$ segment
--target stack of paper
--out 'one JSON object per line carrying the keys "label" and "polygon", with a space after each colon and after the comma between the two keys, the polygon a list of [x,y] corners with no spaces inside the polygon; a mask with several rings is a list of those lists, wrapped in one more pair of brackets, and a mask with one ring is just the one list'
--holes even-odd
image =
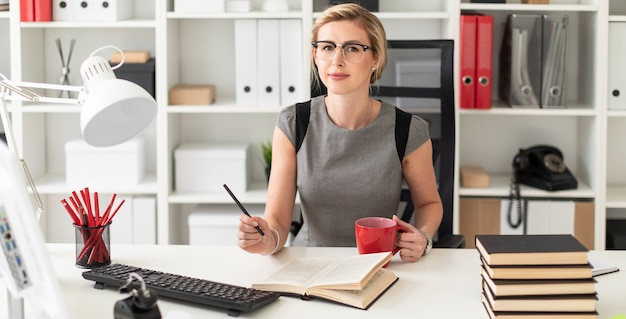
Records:
{"label": "stack of paper", "polygon": [[592,267],[588,260],[588,249],[570,234],[557,235],[476,235],[476,247],[481,257],[481,270],[483,291],[482,301],[491,318],[544,318],[593,319],[597,318],[596,303],[598,299],[596,292],[596,280],[592,278]]}

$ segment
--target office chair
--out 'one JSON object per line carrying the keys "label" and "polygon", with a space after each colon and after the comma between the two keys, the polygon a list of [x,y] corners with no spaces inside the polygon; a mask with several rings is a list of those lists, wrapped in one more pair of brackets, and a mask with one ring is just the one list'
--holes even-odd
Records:
{"label": "office chair", "polygon": [[[455,147],[454,64],[453,56],[454,41],[442,39],[440,40],[388,40],[389,63],[385,75],[379,81],[379,87],[373,86],[373,95],[381,99],[393,98],[392,102],[405,111],[422,116],[430,125],[430,131],[433,148],[433,161],[435,168],[439,193],[443,204],[443,219],[434,240],[433,247],[444,248],[465,248],[465,240],[463,235],[453,234],[454,165]],[[400,217],[403,221],[410,222],[413,216],[414,208],[411,198],[409,189],[403,188],[400,201],[405,205]]]}

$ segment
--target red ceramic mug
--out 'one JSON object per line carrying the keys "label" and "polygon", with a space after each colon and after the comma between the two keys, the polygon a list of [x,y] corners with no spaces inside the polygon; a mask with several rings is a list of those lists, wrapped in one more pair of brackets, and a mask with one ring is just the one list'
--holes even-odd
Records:
{"label": "red ceramic mug", "polygon": [[357,247],[359,254],[365,254],[383,252],[391,252],[395,255],[399,251],[399,247],[397,245],[397,234],[400,232],[406,232],[405,228],[399,225],[391,219],[382,217],[366,217],[357,220],[355,223],[355,231]]}

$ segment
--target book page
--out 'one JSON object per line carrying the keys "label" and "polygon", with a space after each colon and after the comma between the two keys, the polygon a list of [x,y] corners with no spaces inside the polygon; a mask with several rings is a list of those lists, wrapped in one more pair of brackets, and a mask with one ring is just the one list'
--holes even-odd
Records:
{"label": "book page", "polygon": [[336,262],[335,260],[327,259],[295,259],[284,267],[270,275],[270,276],[262,281],[261,284],[284,284],[302,287],[307,287],[331,268]]}
{"label": "book page", "polygon": [[361,289],[366,282],[373,276],[376,270],[382,267],[386,259],[390,258],[388,253],[377,253],[375,254],[368,254],[352,256],[342,260],[330,271],[316,281],[314,285],[316,287],[330,287],[340,285],[342,289]]}
{"label": "book page", "polygon": [[619,271],[619,269],[616,265],[610,264],[609,263],[602,260],[589,257],[588,259],[593,268],[592,269],[592,276],[597,276],[601,275],[615,272]]}
{"label": "book page", "polygon": [[391,285],[397,280],[397,276],[392,271],[382,268],[376,272],[363,288],[359,290],[331,289],[316,288],[310,289],[310,295],[346,304],[359,308],[365,309],[381,294]]}

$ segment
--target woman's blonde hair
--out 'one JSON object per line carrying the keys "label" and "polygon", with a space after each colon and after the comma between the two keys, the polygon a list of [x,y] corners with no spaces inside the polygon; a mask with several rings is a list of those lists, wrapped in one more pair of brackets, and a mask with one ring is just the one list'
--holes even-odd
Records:
{"label": "woman's blonde hair", "polygon": [[[328,23],[339,21],[349,21],[353,22],[365,30],[371,43],[371,49],[377,62],[376,68],[372,73],[370,79],[370,84],[372,84],[380,78],[387,63],[387,47],[386,34],[383,25],[377,17],[369,11],[358,4],[349,3],[332,6],[328,8],[317,18],[312,30],[311,42],[318,40],[319,29]],[[317,68],[315,65],[313,53],[312,55],[311,66],[314,77],[313,76],[314,85],[319,88],[321,85]]]}

